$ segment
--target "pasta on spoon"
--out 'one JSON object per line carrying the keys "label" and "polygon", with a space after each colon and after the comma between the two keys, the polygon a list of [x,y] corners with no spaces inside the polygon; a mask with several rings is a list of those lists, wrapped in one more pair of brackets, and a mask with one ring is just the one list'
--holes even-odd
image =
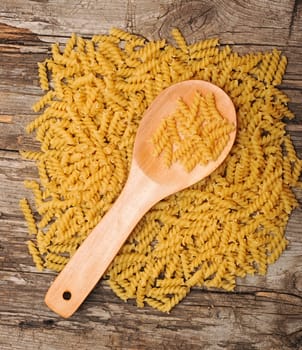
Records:
{"label": "pasta on spoon", "polygon": [[179,161],[188,172],[192,171],[197,164],[206,165],[208,162],[216,160],[229,141],[230,133],[235,130],[235,125],[222,115],[216,107],[214,94],[210,93],[204,97],[196,90],[191,104],[187,104],[184,100],[179,99],[177,108],[174,113],[163,119],[158,128],[152,136],[152,141],[154,148],[154,153],[157,157],[162,156],[167,167],[169,167],[175,162]]}

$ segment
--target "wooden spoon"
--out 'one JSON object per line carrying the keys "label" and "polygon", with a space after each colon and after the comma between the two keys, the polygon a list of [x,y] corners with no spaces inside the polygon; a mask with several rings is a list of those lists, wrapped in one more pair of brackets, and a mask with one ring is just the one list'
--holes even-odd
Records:
{"label": "wooden spoon", "polygon": [[48,307],[63,317],[70,317],[82,303],[102,276],[142,216],[156,203],[162,199],[193,184],[207,176],[221,164],[228,154],[234,142],[236,131],[232,132],[226,146],[217,159],[203,166],[198,165],[190,172],[185,171],[181,164],[175,163],[169,168],[164,165],[162,160],[153,155],[153,146],[150,140],[162,119],[174,112],[177,106],[177,102],[180,97],[188,104],[193,100],[194,95],[197,90],[203,95],[210,93],[214,94],[217,108],[224,117],[228,119],[236,126],[236,113],[232,102],[226,93],[218,87],[210,83],[199,80],[188,80],[171,86],[159,94],[145,113],[139,126],[135,142],[132,163],[128,179],[120,195],[111,208],[82,244],[63,270],[57,277],[46,294],[45,301]]}

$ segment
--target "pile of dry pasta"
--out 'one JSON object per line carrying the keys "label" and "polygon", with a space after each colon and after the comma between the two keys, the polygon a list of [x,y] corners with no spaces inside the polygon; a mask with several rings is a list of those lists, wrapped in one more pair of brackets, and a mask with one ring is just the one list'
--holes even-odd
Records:
{"label": "pile of dry pasta", "polygon": [[127,178],[136,131],[143,113],[155,97],[165,88],[176,82],[188,79],[202,79],[218,85],[230,96],[235,105],[238,119],[238,132],[234,147],[226,160],[212,175],[193,186],[163,200],[153,207],[140,221],[107,272],[111,288],[121,299],[135,298],[139,307],[147,304],[166,313],[182,299],[194,285],[234,290],[236,277],[256,273],[265,274],[268,264],[275,262],[286,247],[285,229],[290,213],[298,204],[291,189],[299,184],[302,162],[298,159],[282,119],[294,117],[287,107],[288,97],[277,88],[286,69],[286,57],[276,50],[264,53],[237,54],[228,46],[220,47],[217,39],[210,39],[188,45],[177,29],[173,30],[175,46],[163,40],[153,41],[113,28],[108,35],[96,35],[89,41],[73,34],[62,51],[57,44],[52,46],[52,56],[39,65],[40,84],[45,94],[34,106],[34,111],[41,113],[27,127],[28,132],[36,131],[36,137],[41,143],[40,152],[23,151],[22,155],[27,159],[36,161],[40,181],[27,180],[24,185],[34,192],[35,208],[31,209],[29,201],[22,198],[21,205],[31,236],[28,246],[38,270],[45,268],[60,271],[75,251],[117,198]]}

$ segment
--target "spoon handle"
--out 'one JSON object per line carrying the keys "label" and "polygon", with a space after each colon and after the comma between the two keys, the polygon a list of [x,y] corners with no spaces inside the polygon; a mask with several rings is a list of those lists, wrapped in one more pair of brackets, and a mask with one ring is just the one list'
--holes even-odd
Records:
{"label": "spoon handle", "polygon": [[128,180],[122,192],[111,208],[82,244],[74,255],[62,271],[57,277],[46,294],[45,301],[49,308],[61,316],[66,318],[70,316],[75,312],[98,282],[142,216],[158,201],[162,198],[162,191],[159,190],[160,185],[149,178],[145,174],[135,162],[132,165]]}

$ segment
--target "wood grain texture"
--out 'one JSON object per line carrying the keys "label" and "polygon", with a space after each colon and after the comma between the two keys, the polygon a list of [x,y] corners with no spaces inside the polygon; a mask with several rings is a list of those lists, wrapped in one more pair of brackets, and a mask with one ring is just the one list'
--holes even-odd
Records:
{"label": "wood grain texture", "polygon": [[[251,276],[239,280],[235,293],[227,293],[217,290],[207,291],[196,288],[169,314],[163,314],[149,308],[138,309],[133,302],[124,303],[113,294],[105,281],[100,283],[75,315],[70,320],[64,320],[52,313],[44,304],[43,298],[55,274],[48,271],[39,274],[34,267],[26,247],[28,236],[26,225],[19,210],[18,202],[21,197],[31,195],[23,188],[22,181],[27,178],[38,178],[33,163],[21,160],[17,150],[25,148],[39,148],[35,140],[24,132],[24,126],[35,117],[30,106],[43,94],[38,86],[37,63],[47,57],[52,42],[64,43],[73,31],[88,38],[96,33],[105,32],[114,25],[151,38],[170,37],[170,29],[177,25],[191,42],[205,38],[219,36],[223,44],[228,43],[238,52],[266,50],[276,47],[288,56],[288,67],[281,88],[291,99],[290,106],[297,118],[287,122],[287,129],[291,135],[300,158],[302,153],[302,2],[298,0],[235,0],[162,0],[158,1],[142,0],[113,1],[79,0],[64,1],[54,0],[2,0],[0,6],[0,255],[0,350],[21,350],[99,349],[202,349],[261,350],[302,349],[302,212],[301,205],[292,215],[286,233],[290,243],[288,248],[277,262],[270,267],[267,276]],[[298,199],[302,204],[302,189],[296,191]]]}

